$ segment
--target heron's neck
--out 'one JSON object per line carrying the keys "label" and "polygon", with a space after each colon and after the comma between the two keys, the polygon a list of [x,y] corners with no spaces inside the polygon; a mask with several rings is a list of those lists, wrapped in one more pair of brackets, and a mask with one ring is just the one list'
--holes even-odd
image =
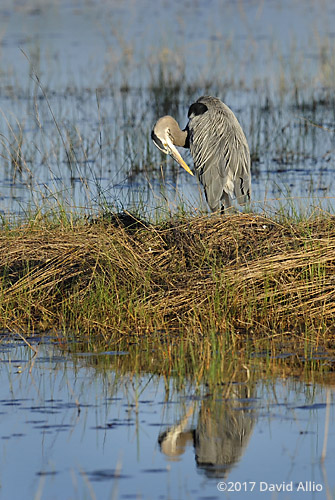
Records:
{"label": "heron's neck", "polygon": [[177,122],[171,124],[170,131],[172,135],[173,139],[173,143],[177,146],[183,147],[185,148],[189,147],[188,144],[189,143],[188,138],[188,131],[186,130],[181,130]]}

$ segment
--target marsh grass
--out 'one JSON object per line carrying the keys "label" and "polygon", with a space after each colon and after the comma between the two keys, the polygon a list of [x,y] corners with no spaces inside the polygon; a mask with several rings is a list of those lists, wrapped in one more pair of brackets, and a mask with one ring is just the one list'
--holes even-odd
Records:
{"label": "marsh grass", "polygon": [[334,216],[325,214],[302,220],[276,219],[250,214],[238,214],[225,217],[192,217],[184,215],[167,219],[155,224],[144,221],[126,212],[94,219],[50,224],[40,220],[15,228],[5,228],[0,236],[1,273],[0,328],[27,332],[56,330],[69,337],[78,334],[84,338],[102,338],[102,344],[134,343],[147,338],[175,339],[179,347],[182,339],[186,339],[189,355],[197,359],[197,343],[202,341],[222,352],[236,345],[277,340],[283,343],[289,339],[306,348],[322,346],[332,347],[334,340],[335,291],[334,282],[335,241]]}
{"label": "marsh grass", "polygon": [[[78,339],[73,343],[65,341],[59,343],[59,348],[67,353],[72,352],[75,366],[91,366],[104,377],[111,372],[115,374],[115,387],[119,387],[124,381],[135,380],[137,376],[147,374],[151,377],[163,377],[166,383],[166,389],[169,394],[172,388],[185,391],[186,397],[190,398],[199,392],[208,396],[229,398],[234,386],[242,384],[253,385],[261,379],[269,381],[279,379],[297,379],[306,382],[334,384],[334,373],[333,368],[334,348],[316,347],[313,341],[304,346],[302,340],[293,335],[266,337],[259,335],[240,336],[220,335],[216,334],[206,335],[180,334],[171,330],[152,333],[141,337],[134,335],[129,338],[111,343],[102,337],[87,341]],[[84,360],[77,356],[81,352],[86,354]]]}

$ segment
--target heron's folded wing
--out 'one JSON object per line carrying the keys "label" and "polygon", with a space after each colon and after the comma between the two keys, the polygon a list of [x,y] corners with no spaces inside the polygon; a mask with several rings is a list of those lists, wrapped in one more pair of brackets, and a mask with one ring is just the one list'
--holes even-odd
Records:
{"label": "heron's folded wing", "polygon": [[213,200],[219,195],[218,202],[224,191],[233,197],[235,195],[239,203],[244,203],[250,195],[250,155],[248,145],[242,129],[233,112],[223,103],[218,99],[210,97],[205,97],[198,100],[206,105],[208,109],[205,113],[191,117],[188,124],[190,143],[190,149],[193,159],[195,168],[205,188],[206,196],[208,197],[207,189],[213,193]]}

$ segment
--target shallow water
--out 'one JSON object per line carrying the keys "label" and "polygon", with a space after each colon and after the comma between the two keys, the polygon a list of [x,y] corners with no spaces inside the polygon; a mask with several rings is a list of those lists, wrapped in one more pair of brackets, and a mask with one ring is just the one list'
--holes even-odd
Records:
{"label": "shallow water", "polygon": [[[294,378],[248,382],[243,369],[237,382],[223,386],[212,395],[205,386],[196,392],[190,383],[178,390],[173,377],[168,384],[160,377],[149,374],[120,374],[113,362],[118,356],[120,361],[128,356],[127,352],[106,352],[94,355],[88,353],[68,354],[58,347],[56,339],[27,339],[39,351],[35,357],[25,343],[3,335],[1,344],[0,381],[0,498],[13,500],[25,498],[40,499],[121,499],[140,498],[147,499],[274,498],[335,498],[334,468],[335,464],[334,388],[305,382]],[[326,459],[320,463],[324,443],[325,424],[328,420]],[[281,489],[280,493],[269,492],[276,487]]]}
{"label": "shallow water", "polygon": [[[332,206],[335,190],[333,180],[335,144],[334,133],[335,108],[333,67],[335,11],[332,1],[324,0],[321,7],[317,0],[272,2],[250,1],[198,1],[189,6],[187,2],[141,1],[81,2],[65,0],[14,2],[7,0],[1,3],[0,30],[0,150],[2,161],[0,180],[0,214],[26,213],[41,206],[50,208],[61,205],[67,211],[77,208],[91,212],[107,205],[143,211],[168,207],[172,212],[181,202],[197,209],[201,204],[201,191],[196,181],[159,153],[150,140],[151,128],[157,117],[165,113],[173,114],[185,127],[188,107],[200,94],[208,93],[220,96],[236,113],[246,133],[253,157],[253,209],[258,210],[287,203],[287,197],[292,197],[296,206],[305,207],[323,198],[325,208]],[[184,156],[192,164],[189,154]]]}

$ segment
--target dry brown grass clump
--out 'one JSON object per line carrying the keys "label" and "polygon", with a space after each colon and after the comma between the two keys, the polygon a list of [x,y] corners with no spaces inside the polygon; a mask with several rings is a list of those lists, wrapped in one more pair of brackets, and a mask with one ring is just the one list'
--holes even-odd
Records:
{"label": "dry brown grass clump", "polygon": [[239,214],[224,218],[218,217],[178,218],[156,225],[144,224],[128,215],[70,227],[23,227],[0,234],[0,266],[2,279],[0,307],[0,327],[12,329],[64,329],[83,333],[98,332],[115,337],[175,328],[178,332],[201,333],[248,332],[268,334],[287,332],[294,334],[310,332],[316,338],[331,338],[335,309],[335,218],[325,215],[321,217],[294,223],[278,222],[262,216]]}

